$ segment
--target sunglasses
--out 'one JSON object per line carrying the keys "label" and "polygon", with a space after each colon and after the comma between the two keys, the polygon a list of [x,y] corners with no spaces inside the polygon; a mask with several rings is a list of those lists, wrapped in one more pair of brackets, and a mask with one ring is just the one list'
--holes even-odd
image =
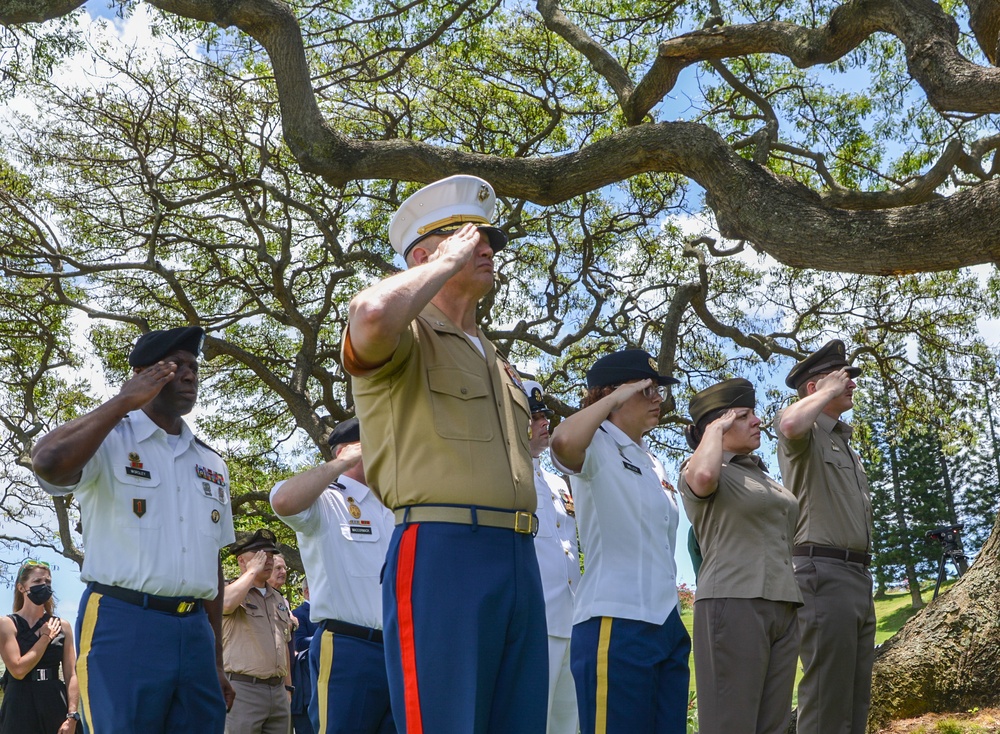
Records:
{"label": "sunglasses", "polygon": [[44,561],[33,559],[29,559],[23,562],[21,569],[32,567],[39,567],[50,568],[50,564]]}

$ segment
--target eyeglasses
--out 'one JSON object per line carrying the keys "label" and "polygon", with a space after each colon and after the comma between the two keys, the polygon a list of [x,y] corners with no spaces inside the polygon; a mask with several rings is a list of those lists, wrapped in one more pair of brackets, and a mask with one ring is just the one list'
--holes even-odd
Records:
{"label": "eyeglasses", "polygon": [[[642,394],[645,398],[652,400],[655,396],[661,399],[665,399],[666,391],[663,386],[649,386],[643,389]],[[621,383],[611,386],[613,390],[626,383]]]}

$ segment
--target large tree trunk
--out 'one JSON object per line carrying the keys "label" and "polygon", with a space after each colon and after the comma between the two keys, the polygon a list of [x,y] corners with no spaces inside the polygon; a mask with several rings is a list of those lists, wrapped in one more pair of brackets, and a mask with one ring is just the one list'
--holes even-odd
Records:
{"label": "large tree trunk", "polygon": [[916,716],[931,712],[963,712],[971,708],[1000,705],[1000,545],[1000,522],[997,522],[970,570],[949,590],[930,603],[877,651],[873,680],[872,703],[869,719],[869,731],[876,731],[891,720]]}

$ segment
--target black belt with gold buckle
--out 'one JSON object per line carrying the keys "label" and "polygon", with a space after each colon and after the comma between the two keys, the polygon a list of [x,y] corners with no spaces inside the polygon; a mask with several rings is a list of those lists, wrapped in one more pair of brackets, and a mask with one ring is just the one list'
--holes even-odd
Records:
{"label": "black belt with gold buckle", "polygon": [[203,608],[203,600],[190,597],[166,597],[149,594],[121,587],[107,585],[92,581],[89,586],[94,592],[140,607],[179,616],[186,616]]}

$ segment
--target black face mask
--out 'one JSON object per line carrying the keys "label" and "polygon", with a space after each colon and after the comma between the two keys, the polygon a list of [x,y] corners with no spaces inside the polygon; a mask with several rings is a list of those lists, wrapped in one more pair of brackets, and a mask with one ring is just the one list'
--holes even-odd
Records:
{"label": "black face mask", "polygon": [[38,584],[29,587],[26,595],[29,600],[33,603],[40,606],[45,604],[53,595],[53,590],[50,584]]}

